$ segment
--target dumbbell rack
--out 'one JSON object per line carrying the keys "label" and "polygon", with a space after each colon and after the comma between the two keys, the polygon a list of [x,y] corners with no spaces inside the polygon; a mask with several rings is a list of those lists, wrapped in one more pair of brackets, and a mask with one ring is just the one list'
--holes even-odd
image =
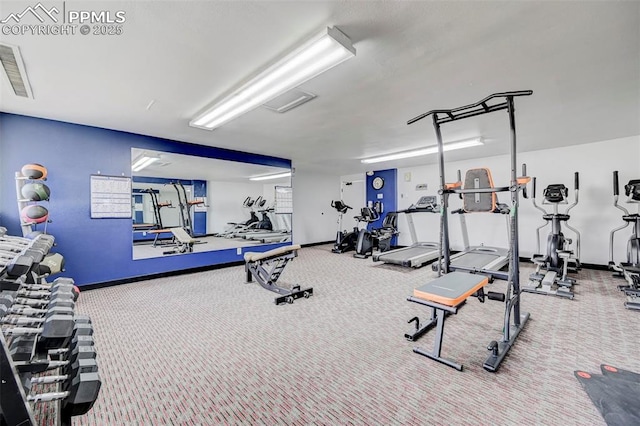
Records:
{"label": "dumbbell rack", "polygon": [[[21,217],[22,209],[34,202],[34,200],[27,199],[23,198],[22,193],[22,189],[27,183],[35,181],[43,181],[47,179],[31,179],[25,176],[18,170],[15,174],[16,190],[18,210],[19,215],[21,222],[21,228],[23,236],[25,237],[33,232],[34,228],[35,222],[23,222]],[[48,218],[44,225],[45,229],[46,234],[46,223],[48,222]],[[43,200],[48,202],[48,200]]]}
{"label": "dumbbell rack", "polygon": [[[33,239],[3,235],[2,239],[16,239],[5,254],[13,254],[14,258],[0,270],[0,339],[2,343],[0,354],[0,425],[34,425],[41,423],[60,425],[71,425],[71,417],[84,414],[91,409],[99,393],[101,384],[93,339],[93,328],[89,317],[75,313],[75,303],[80,292],[71,278],[59,277],[49,284],[39,272],[43,253],[39,251],[41,240],[52,240],[52,236],[40,235]],[[23,249],[19,251],[14,248],[23,245]],[[51,248],[52,241],[44,249]]]}
{"label": "dumbbell rack", "polygon": [[[15,346],[16,341],[9,342],[4,335],[7,330],[1,332],[2,350],[0,359],[2,378],[0,389],[0,425],[34,425],[41,423],[70,426],[72,416],[84,414],[91,409],[100,389],[100,380],[95,359],[95,350],[93,346],[92,329],[90,318],[86,316],[78,316],[74,314],[70,319],[73,324],[73,342],[70,344],[67,338],[53,339],[43,343],[36,340],[19,343]],[[37,403],[46,402],[55,404],[53,410],[41,411]],[[85,398],[88,393],[94,395],[91,402],[76,399],[76,395],[80,395],[80,399]],[[21,336],[25,328],[13,328],[17,336]],[[44,391],[35,387],[46,384]],[[10,321],[3,324],[20,324]],[[52,420],[50,413],[56,413]],[[12,330],[9,328],[9,335],[13,335]],[[88,385],[83,389],[83,382]],[[23,346],[23,350],[15,350]]]}
{"label": "dumbbell rack", "polygon": [[4,421],[9,425],[36,425],[33,413],[29,405],[16,369],[11,357],[4,338],[0,338],[0,342],[2,349],[0,352],[0,377],[3,377],[0,381],[0,409]]}

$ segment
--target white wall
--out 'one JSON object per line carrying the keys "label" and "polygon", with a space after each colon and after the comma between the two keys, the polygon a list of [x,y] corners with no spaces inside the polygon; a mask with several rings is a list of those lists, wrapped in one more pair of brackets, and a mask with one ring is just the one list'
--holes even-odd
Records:
{"label": "white wall", "polygon": [[[344,230],[350,231],[357,226],[357,222],[353,217],[360,215],[361,208],[366,205],[366,176],[365,173],[350,175],[340,177],[341,185],[341,199],[344,203],[353,208],[343,215],[342,228]],[[337,211],[333,210],[336,217],[336,223],[338,215]],[[350,186],[346,184],[350,182]]]}
{"label": "white wall", "polygon": [[334,240],[337,227],[336,223],[337,215],[330,204],[331,200],[340,199],[340,176],[323,174],[315,172],[306,172],[297,168],[292,180],[294,217],[293,218],[293,243],[298,244],[307,244]]}
{"label": "white wall", "polygon": [[[588,144],[518,154],[518,162],[527,164],[529,176],[537,176],[537,202],[541,202],[542,189],[551,183],[563,183],[569,188],[570,203],[573,199],[573,173],[580,172],[579,204],[571,211],[570,225],[581,232],[581,262],[607,265],[610,230],[622,224],[622,212],[613,207],[612,171],[619,170],[621,188],[630,179],[640,178],[640,136],[630,137]],[[436,195],[439,177],[437,164],[427,166],[398,169],[398,208],[402,209],[415,202],[422,195]],[[507,241],[505,218],[501,215],[476,214],[466,216],[471,246],[481,243],[506,247]],[[493,157],[455,162],[445,164],[447,181],[454,182],[458,168],[464,173],[469,168],[487,167],[491,169],[495,186],[508,186],[510,161],[508,155]],[[521,199],[520,220],[520,251],[522,256],[529,256],[536,251],[535,229],[544,222],[539,211],[532,206],[531,200]],[[416,214],[414,220],[419,241],[438,241],[438,215]],[[452,249],[459,249],[463,247],[458,215],[449,215]],[[629,227],[623,232],[618,233],[615,246],[616,261],[622,260],[630,231]],[[401,216],[399,220],[400,237],[399,244],[409,244],[410,240],[406,222]],[[450,197],[450,211],[458,208],[462,202],[456,197]],[[550,226],[541,231],[541,243],[543,249]],[[415,186],[421,183],[428,183],[428,191],[416,191]],[[508,193],[501,193],[498,198],[507,204],[510,200]],[[411,173],[411,180],[406,182],[404,173]],[[572,235],[571,231],[564,229],[565,236]],[[636,207],[626,205],[634,211]]]}

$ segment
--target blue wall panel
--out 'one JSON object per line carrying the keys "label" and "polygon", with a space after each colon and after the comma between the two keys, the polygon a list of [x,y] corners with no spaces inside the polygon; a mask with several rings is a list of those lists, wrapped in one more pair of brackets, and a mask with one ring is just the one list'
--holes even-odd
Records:
{"label": "blue wall panel", "polygon": [[[51,190],[51,201],[43,204],[49,209],[51,221],[48,231],[56,237],[56,251],[64,255],[66,260],[66,275],[75,279],[79,286],[243,260],[234,249],[132,261],[131,219],[90,219],[90,175],[98,173],[117,176],[130,176],[131,147],[290,168],[291,164],[289,160],[209,147],[147,136],[4,113],[0,113],[0,226],[6,227],[12,234],[21,235],[19,215],[16,200],[14,173],[27,163],[35,162],[45,165],[49,172],[47,183]],[[266,245],[255,249],[267,250],[280,245]]]}
{"label": "blue wall panel", "polygon": [[[193,222],[192,226],[194,234],[194,236],[205,236],[207,233],[206,227],[207,223],[207,212],[201,211],[202,212],[197,211],[193,207]],[[206,181],[194,180],[193,183],[193,197],[196,199],[200,198],[201,199],[207,197],[207,190]]]}
{"label": "blue wall panel", "polygon": [[[397,210],[397,169],[389,169],[385,170],[375,171],[371,174],[367,174],[366,181],[366,198],[368,207],[378,201],[383,203],[383,213],[377,221],[371,223],[368,227],[369,229],[382,227],[382,224],[387,212],[393,212]],[[376,177],[380,177],[385,180],[383,187],[379,190],[375,190],[372,185],[373,181]],[[392,245],[397,245],[397,237],[393,236]]]}

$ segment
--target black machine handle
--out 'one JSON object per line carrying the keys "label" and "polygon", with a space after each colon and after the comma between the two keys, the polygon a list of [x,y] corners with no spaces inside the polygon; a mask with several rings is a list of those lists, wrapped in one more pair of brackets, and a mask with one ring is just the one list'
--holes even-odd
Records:
{"label": "black machine handle", "polygon": [[487,291],[487,298],[490,300],[494,300],[498,301],[503,302],[506,300],[505,294],[502,293],[489,291],[488,293]]}
{"label": "black machine handle", "polygon": [[618,171],[614,171],[613,174],[613,188],[614,196],[618,196],[619,194],[619,186]]}
{"label": "black machine handle", "polygon": [[[522,177],[526,177],[527,175],[527,168],[525,163],[523,163],[522,166]],[[523,187],[523,197],[525,198],[529,198],[528,196],[527,187],[525,184]]]}
{"label": "black machine handle", "polygon": [[533,177],[532,180],[532,196],[535,200],[536,194],[536,177]]}
{"label": "black machine handle", "polygon": [[[348,210],[353,208],[343,203],[343,206]],[[331,203],[331,207],[335,208],[335,200],[332,200]]]}
{"label": "black machine handle", "polygon": [[575,176],[574,185],[576,190],[579,190],[579,173],[577,172],[575,172]]}

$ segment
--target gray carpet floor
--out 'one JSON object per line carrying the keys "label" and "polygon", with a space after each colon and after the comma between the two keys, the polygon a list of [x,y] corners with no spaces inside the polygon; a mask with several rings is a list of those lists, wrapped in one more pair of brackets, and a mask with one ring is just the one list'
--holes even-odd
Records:
{"label": "gray carpet floor", "polygon": [[[615,288],[619,281],[606,271],[581,270],[574,300],[524,293],[522,306],[532,317],[497,373],[489,373],[481,367],[487,355],[486,345],[501,335],[504,304],[490,300],[482,304],[473,298],[446,323],[443,355],[465,365],[462,373],[411,352],[414,345],[430,349],[434,334],[430,333],[417,342],[406,341],[402,336],[412,327],[406,323],[414,315],[427,316],[427,308],[406,301],[412,290],[435,276],[430,267],[412,270],[331,253],[328,245],[300,249],[299,257],[288,265],[280,281],[314,287],[315,296],[277,307],[273,302],[275,294],[254,283],[246,285],[243,266],[116,286],[82,293],[76,310],[92,317],[103,385],[99,399],[89,414],[74,419],[74,425],[216,425],[220,424],[275,425],[548,425],[604,425],[602,417],[574,377],[574,369],[598,372],[601,362],[640,372],[640,313],[624,309],[624,295]],[[496,281],[488,289],[503,292],[507,283]],[[533,268],[523,264],[521,277],[527,277]]]}

